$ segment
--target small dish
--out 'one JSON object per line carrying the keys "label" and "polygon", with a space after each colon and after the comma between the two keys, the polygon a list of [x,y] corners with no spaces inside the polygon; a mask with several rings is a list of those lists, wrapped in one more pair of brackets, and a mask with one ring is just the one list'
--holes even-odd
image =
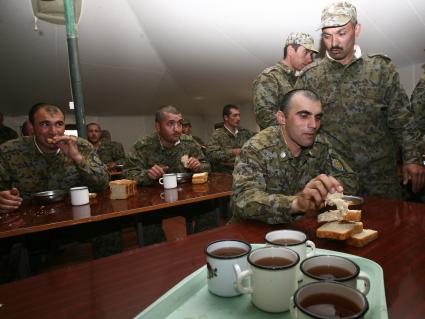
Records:
{"label": "small dish", "polygon": [[342,199],[348,203],[348,206],[362,205],[364,203],[364,199],[362,197],[356,196],[347,195],[343,195],[342,198]]}
{"label": "small dish", "polygon": [[176,173],[177,177],[177,182],[180,183],[190,182],[192,178],[193,174],[194,173]]}
{"label": "small dish", "polygon": [[62,190],[47,190],[49,191],[44,191],[32,194],[31,197],[40,203],[53,203],[57,202],[62,201],[67,193],[66,191]]}

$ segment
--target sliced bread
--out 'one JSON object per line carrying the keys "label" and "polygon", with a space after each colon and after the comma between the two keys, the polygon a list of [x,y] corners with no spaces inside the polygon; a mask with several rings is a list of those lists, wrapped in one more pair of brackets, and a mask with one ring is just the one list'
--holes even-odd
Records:
{"label": "sliced bread", "polygon": [[361,210],[348,210],[345,212],[341,212],[338,210],[331,210],[326,212],[325,212],[317,216],[318,222],[318,223],[322,223],[336,221],[348,221],[357,222],[361,221]]}
{"label": "sliced bread", "polygon": [[352,235],[347,241],[348,244],[356,247],[363,247],[374,240],[378,238],[378,231],[370,229],[364,229],[362,232]]}
{"label": "sliced bread", "polygon": [[344,222],[334,221],[321,225],[316,231],[316,236],[319,238],[327,238],[341,240],[345,240],[349,238],[353,235],[362,232],[363,228],[363,222]]}

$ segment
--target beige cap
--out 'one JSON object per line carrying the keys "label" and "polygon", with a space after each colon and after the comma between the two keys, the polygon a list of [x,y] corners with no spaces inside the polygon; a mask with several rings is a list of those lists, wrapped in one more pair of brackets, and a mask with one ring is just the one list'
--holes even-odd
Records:
{"label": "beige cap", "polygon": [[346,24],[353,18],[357,21],[357,14],[356,7],[350,3],[346,1],[340,1],[331,4],[324,8],[322,12],[320,29],[328,27],[333,27],[342,26]]}
{"label": "beige cap", "polygon": [[288,45],[293,44],[300,45],[304,47],[306,49],[317,53],[318,51],[314,46],[314,40],[311,35],[301,32],[294,32],[290,34],[286,40],[285,44],[285,48]]}

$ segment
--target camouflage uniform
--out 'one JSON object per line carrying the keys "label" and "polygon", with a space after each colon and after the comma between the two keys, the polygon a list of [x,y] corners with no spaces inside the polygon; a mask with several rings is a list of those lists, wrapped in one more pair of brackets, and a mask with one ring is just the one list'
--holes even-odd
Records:
{"label": "camouflage uniform", "polygon": [[187,135],[182,134],[179,143],[170,149],[162,147],[159,137],[157,133],[154,133],[142,139],[141,139],[134,144],[132,152],[128,158],[124,172],[125,176],[130,179],[136,180],[137,184],[142,185],[148,185],[152,184],[152,180],[148,177],[147,173],[150,168],[156,164],[168,167],[167,173],[175,173],[184,172],[188,171],[184,167],[181,158],[184,155],[197,158],[201,163],[200,172],[210,172],[210,165],[206,160],[204,155],[198,144],[194,142],[192,137]]}
{"label": "camouflage uniform", "polygon": [[213,172],[223,172],[232,173],[234,164],[235,158],[232,153],[232,148],[242,148],[245,142],[250,139],[254,135],[248,130],[243,128],[239,128],[235,136],[227,128],[223,127],[215,130],[211,136],[208,143],[207,148],[207,155],[212,167]]}
{"label": "camouflage uniform", "polygon": [[0,144],[2,144],[7,141],[10,140],[18,138],[18,134],[12,129],[6,126],[1,126],[0,129]]}
{"label": "camouflage uniform", "polygon": [[105,167],[99,159],[90,143],[84,139],[78,138],[77,144],[78,148],[84,159],[80,164],[76,164],[69,158],[61,152],[57,154],[41,154],[36,147],[34,143],[33,137],[23,137],[23,138],[7,142],[0,147],[0,190],[7,190],[15,187],[19,189],[20,193],[23,198],[29,198],[32,193],[48,190],[57,189],[69,190],[70,187],[85,185],[89,187],[91,191],[100,191],[108,188],[109,175]]}
{"label": "camouflage uniform", "polygon": [[425,134],[425,73],[424,73],[419,81],[416,86],[411,96],[411,105],[414,113],[415,119],[416,124],[418,128],[422,133],[423,134]]}
{"label": "camouflage uniform", "polygon": [[399,76],[389,58],[381,55],[362,56],[358,53],[350,64],[344,65],[327,57],[318,62],[311,65],[300,77],[296,87],[309,89],[315,92],[321,97],[325,114],[322,120],[321,128],[335,149],[358,175],[359,179],[360,194],[365,195],[393,198],[401,198],[401,193],[400,181],[396,175],[396,154],[398,145],[403,147],[403,163],[420,163],[420,153],[418,147],[419,133],[414,127],[413,116],[409,109],[409,101],[404,90],[400,84]]}
{"label": "camouflage uniform", "polygon": [[275,114],[278,111],[284,95],[288,92],[292,90],[297,78],[294,71],[292,70],[282,62],[280,62],[275,65],[264,70],[254,82],[253,89],[253,101],[257,124],[263,129],[277,124]]}
{"label": "camouflage uniform", "polygon": [[96,149],[96,151],[99,157],[103,163],[107,164],[113,162],[119,163],[121,164],[125,162],[125,154],[124,149],[122,144],[117,142],[111,141],[112,142],[103,141],[100,143],[100,147]]}
{"label": "camouflage uniform", "polygon": [[284,223],[292,221],[291,211],[290,207],[296,193],[302,190],[309,181],[321,174],[332,175],[343,184],[345,193],[354,194],[357,190],[357,179],[355,174],[333,149],[325,137],[318,134],[312,148],[304,149],[297,158],[292,155],[282,137],[280,126],[272,126],[258,133],[245,144],[237,160],[233,176],[233,186],[232,205],[235,219],[255,219],[271,224]]}
{"label": "camouflage uniform", "polygon": [[[265,69],[254,82],[253,87],[253,101],[257,124],[263,129],[277,124],[275,114],[278,111],[284,95],[288,92],[292,90],[296,82],[297,77],[295,71],[281,61],[273,66]],[[318,52],[314,47],[314,39],[308,34],[300,32],[292,32],[287,38],[284,47],[291,45],[301,45],[308,50],[314,52]]]}

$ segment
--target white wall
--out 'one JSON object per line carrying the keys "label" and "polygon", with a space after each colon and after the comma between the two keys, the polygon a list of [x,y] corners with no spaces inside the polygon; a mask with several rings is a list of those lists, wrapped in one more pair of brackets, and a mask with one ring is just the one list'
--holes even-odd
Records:
{"label": "white wall", "polygon": [[419,63],[421,64],[416,64],[404,67],[398,69],[400,76],[401,83],[402,83],[409,97],[409,99],[412,92],[419,80],[424,71],[422,67],[423,63]]}

